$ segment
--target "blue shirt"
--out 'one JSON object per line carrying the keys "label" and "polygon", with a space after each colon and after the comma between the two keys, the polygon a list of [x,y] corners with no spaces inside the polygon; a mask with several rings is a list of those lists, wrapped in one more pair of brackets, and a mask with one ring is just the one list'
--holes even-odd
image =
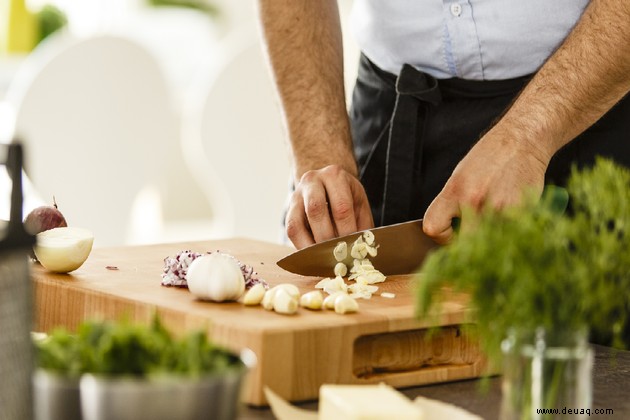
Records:
{"label": "blue shirt", "polygon": [[365,55],[379,67],[397,75],[403,64],[407,63],[440,79],[454,77],[472,80],[499,80],[517,77],[535,72],[564,40],[581,16],[589,0],[354,0],[351,22],[353,32],[359,47]]}

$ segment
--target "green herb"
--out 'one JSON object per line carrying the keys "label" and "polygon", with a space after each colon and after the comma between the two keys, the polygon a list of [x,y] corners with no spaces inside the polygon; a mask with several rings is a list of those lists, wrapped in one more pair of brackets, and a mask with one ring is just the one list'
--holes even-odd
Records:
{"label": "green herb", "polygon": [[67,16],[58,8],[51,4],[45,4],[37,14],[37,17],[39,25],[39,36],[38,43],[46,38],[53,33],[66,26],[67,24]]}
{"label": "green herb", "polygon": [[193,332],[179,339],[173,338],[156,316],[151,325],[133,324],[127,321],[115,322],[86,322],[80,325],[75,335],[64,329],[57,330],[43,340],[36,342],[39,367],[68,376],[77,377],[84,373],[94,373],[106,375],[129,375],[141,377],[154,374],[170,373],[191,376],[198,376],[240,366],[239,359],[227,351],[210,343],[205,332]]}
{"label": "green herb", "polygon": [[212,17],[216,17],[219,13],[219,8],[215,5],[206,0],[149,0],[149,4],[156,7],[166,6],[187,8],[200,11],[205,13]]}
{"label": "green herb", "polygon": [[498,359],[500,344],[511,328],[533,331],[540,326],[551,332],[574,331],[585,328],[612,339],[616,346],[628,346],[630,341],[623,342],[624,331],[629,329],[628,315],[630,308],[630,172],[606,160],[598,159],[593,169],[573,170],[568,187],[571,212],[563,213],[557,194],[546,194],[541,200],[527,199],[522,206],[498,212],[488,209],[476,214],[468,209],[463,217],[468,223],[467,229],[460,231],[453,243],[436,251],[428,257],[417,277],[417,307],[419,316],[427,316],[439,292],[450,289],[468,293],[481,342],[491,359]]}

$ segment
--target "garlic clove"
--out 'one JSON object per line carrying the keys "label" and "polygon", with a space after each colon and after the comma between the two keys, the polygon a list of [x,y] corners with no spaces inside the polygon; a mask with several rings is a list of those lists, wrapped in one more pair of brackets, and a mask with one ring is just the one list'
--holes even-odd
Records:
{"label": "garlic clove", "polygon": [[346,295],[346,293],[344,292],[339,291],[331,294],[324,299],[323,302],[323,307],[327,309],[334,309],[335,305],[335,299],[340,296],[342,295]]}
{"label": "garlic clove", "polygon": [[358,311],[359,307],[357,301],[348,295],[344,294],[345,295],[340,295],[335,298],[334,303],[334,309],[336,313],[340,314],[353,313]]}
{"label": "garlic clove", "polygon": [[273,296],[273,310],[278,313],[283,314],[291,315],[296,313],[298,308],[298,299],[293,296],[284,288],[279,288]]}
{"label": "garlic clove", "polygon": [[308,309],[315,310],[321,310],[323,303],[323,294],[319,291],[311,291],[301,296],[300,301],[300,306]]}
{"label": "garlic clove", "polygon": [[261,283],[257,283],[246,292],[243,298],[243,304],[248,306],[252,306],[259,305],[262,301],[265,295],[266,291],[265,286]]}
{"label": "garlic clove", "polygon": [[274,287],[284,289],[289,295],[296,299],[299,299],[300,295],[300,291],[299,291],[298,287],[293,284],[286,283],[282,283]]}
{"label": "garlic clove", "polygon": [[266,291],[261,302],[261,304],[265,310],[273,310],[273,303],[274,297],[276,293],[279,289],[275,287],[272,288]]}

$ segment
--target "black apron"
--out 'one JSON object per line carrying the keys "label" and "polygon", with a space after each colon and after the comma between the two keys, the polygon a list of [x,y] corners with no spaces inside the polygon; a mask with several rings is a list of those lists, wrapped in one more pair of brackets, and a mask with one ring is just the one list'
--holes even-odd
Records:
{"label": "black apron", "polygon": [[[471,81],[459,79],[447,79],[439,80],[408,65],[404,65],[398,77],[378,68],[365,57],[361,56],[357,81],[353,94],[350,117],[355,156],[359,167],[360,179],[366,190],[376,226],[384,225],[423,217],[428,206],[441,190],[456,166],[476,142],[506,110],[532,76],[500,81]],[[574,162],[580,166],[593,164],[596,155],[610,158],[630,168],[630,98],[627,94],[618,104],[589,129],[563,148],[552,158],[546,174],[546,183],[565,185]]]}

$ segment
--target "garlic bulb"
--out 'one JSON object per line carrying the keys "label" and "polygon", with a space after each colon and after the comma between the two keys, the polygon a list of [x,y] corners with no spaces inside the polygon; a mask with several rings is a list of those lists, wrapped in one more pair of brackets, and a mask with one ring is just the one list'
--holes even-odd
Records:
{"label": "garlic bulb", "polygon": [[245,289],[245,281],[242,272],[236,259],[229,255],[216,252],[196,258],[190,265],[186,277],[189,289],[194,295],[203,300],[209,300],[219,302],[236,300],[240,298]]}

